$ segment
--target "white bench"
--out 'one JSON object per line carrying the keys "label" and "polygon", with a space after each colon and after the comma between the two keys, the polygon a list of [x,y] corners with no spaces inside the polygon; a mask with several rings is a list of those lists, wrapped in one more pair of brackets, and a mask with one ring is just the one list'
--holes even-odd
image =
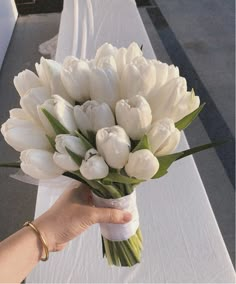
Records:
{"label": "white bench", "polygon": [[18,13],[17,12],[16,6],[14,0],[1,0],[0,3],[0,70],[2,65],[8,45],[10,41],[14,28],[17,18]]}
{"label": "white bench", "polygon": [[[108,267],[106,260],[102,260],[102,251],[100,235],[98,226],[94,226],[69,244],[65,250],[59,253],[51,253],[48,262],[39,264],[27,278],[27,283],[125,283],[129,282],[140,283],[234,283],[235,279],[234,270],[217,224],[196,166],[191,156],[173,165],[168,175],[158,180],[145,183],[137,189],[139,211],[141,218],[141,227],[144,238],[144,250],[141,264],[131,268]],[[56,58],[61,63],[66,55],[75,55],[79,57],[93,57],[97,48],[104,42],[109,42],[119,47],[128,45],[132,40],[144,45],[144,55],[154,59],[154,53],[135,4],[134,0],[67,0],[62,14]],[[36,208],[36,217],[49,208],[49,207],[67,186],[65,184],[55,188],[48,188],[43,185],[39,186]],[[189,148],[184,134],[179,148],[184,149]]]}

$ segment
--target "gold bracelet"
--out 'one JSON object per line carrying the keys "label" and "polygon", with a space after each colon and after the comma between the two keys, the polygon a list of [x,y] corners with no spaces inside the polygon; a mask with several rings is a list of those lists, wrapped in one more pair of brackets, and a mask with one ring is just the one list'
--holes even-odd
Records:
{"label": "gold bracelet", "polygon": [[23,227],[29,226],[29,227],[33,229],[33,230],[37,235],[40,239],[41,242],[44,249],[45,255],[45,257],[42,257],[41,260],[43,261],[47,261],[49,257],[49,251],[48,246],[45,240],[40,232],[35,226],[34,224],[33,224],[29,221],[28,221],[24,223]]}

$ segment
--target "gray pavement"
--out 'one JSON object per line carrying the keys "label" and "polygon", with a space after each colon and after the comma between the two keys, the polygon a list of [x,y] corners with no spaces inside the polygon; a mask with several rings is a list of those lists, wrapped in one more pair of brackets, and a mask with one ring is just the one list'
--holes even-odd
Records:
{"label": "gray pavement", "polygon": [[[234,137],[234,93],[235,83],[234,78],[235,74],[234,69],[234,0],[206,0],[197,1],[181,0],[148,0],[140,2],[139,11],[157,56],[162,61],[176,64],[181,66],[181,73],[188,78],[189,88],[194,87],[203,101],[207,101],[206,114],[197,119],[185,132],[190,146],[198,145],[227,136]],[[19,18],[0,74],[0,97],[1,101],[0,124],[8,118],[8,110],[18,105],[18,100],[16,92],[12,84],[12,80],[15,74],[25,68],[34,69],[33,63],[39,60],[38,45],[54,36],[58,31],[60,14],[47,14],[22,17]],[[211,150],[195,155],[195,160],[208,195],[212,207],[233,263],[234,263],[235,247],[234,243],[235,233],[235,219],[233,175],[234,169],[234,153],[232,146],[228,146],[223,150]],[[8,177],[8,173],[13,170],[0,170],[0,240],[4,238],[19,228],[25,220],[33,218],[36,195],[36,188],[16,181]],[[0,160],[13,160],[17,159],[17,153],[8,147],[0,135]]]}
{"label": "gray pavement", "polygon": [[[159,60],[180,66],[180,73],[187,78],[189,88],[193,87],[203,102],[207,104],[202,114],[185,132],[189,143],[191,147],[210,142],[220,140],[225,137],[234,139],[235,93],[235,67],[234,54],[235,50],[234,25],[234,1],[203,0],[199,1],[179,0],[158,0],[150,1],[148,5],[138,8],[155,52]],[[233,262],[235,258],[235,202],[234,179],[234,143],[232,142],[215,150],[209,150],[195,155],[194,157],[223,237]]]}

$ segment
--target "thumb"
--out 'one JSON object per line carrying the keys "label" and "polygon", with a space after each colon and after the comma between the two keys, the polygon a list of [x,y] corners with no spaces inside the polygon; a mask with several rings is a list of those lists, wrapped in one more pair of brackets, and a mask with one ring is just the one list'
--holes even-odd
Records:
{"label": "thumb", "polygon": [[129,222],[132,218],[132,214],[126,211],[110,208],[99,208],[93,207],[93,218],[94,223],[108,223],[121,224]]}

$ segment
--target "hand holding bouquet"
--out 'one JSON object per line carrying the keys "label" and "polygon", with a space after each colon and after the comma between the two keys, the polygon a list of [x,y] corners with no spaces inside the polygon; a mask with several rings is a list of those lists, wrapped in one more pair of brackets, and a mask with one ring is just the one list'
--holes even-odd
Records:
{"label": "hand holding bouquet", "polygon": [[70,56],[65,59],[62,65],[54,61],[41,58],[40,64],[36,64],[37,75],[27,69],[14,78],[15,86],[20,96],[20,108],[12,109],[10,113],[10,117],[2,126],[1,131],[7,143],[20,153],[20,162],[1,165],[5,166],[20,167],[28,175],[36,179],[49,179],[64,175],[80,181],[90,186],[93,193],[94,204],[99,207],[111,207],[131,211],[133,218],[129,223],[120,225],[106,224],[101,225],[103,252],[110,264],[125,266],[131,266],[139,262],[141,258],[142,242],[135,191],[138,184],[147,180],[159,178],[167,173],[169,166],[175,161],[193,153],[214,146],[210,144],[173,154],[180,140],[180,132],[189,125],[202,109],[199,98],[193,91],[188,91],[185,78],[180,76],[178,67],[166,64],[159,61],[146,59],[138,45],[134,42],[127,48],[118,49],[107,43],[98,49],[95,58],[90,60],[83,60]]}

